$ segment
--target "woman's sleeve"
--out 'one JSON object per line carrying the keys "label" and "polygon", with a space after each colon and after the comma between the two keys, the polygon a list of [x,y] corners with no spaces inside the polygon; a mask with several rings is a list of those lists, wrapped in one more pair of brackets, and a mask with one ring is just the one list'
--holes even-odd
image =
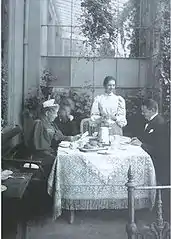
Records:
{"label": "woman's sleeve", "polygon": [[60,143],[62,141],[70,141],[71,137],[69,136],[67,136],[63,135],[63,134],[59,128],[57,126],[56,124],[56,126],[55,129],[56,127],[55,133],[53,137],[53,141],[54,140]]}
{"label": "woman's sleeve", "polygon": [[35,150],[46,150],[50,148],[50,145],[51,143],[47,133],[45,130],[45,129],[41,121],[39,120],[38,120],[35,122],[34,131],[33,143]]}
{"label": "woman's sleeve", "polygon": [[126,107],[125,100],[120,96],[119,95],[118,102],[118,108],[116,118],[116,123],[121,127],[123,127],[127,125],[126,114]]}
{"label": "woman's sleeve", "polygon": [[99,103],[99,96],[95,97],[91,110],[91,120],[94,121],[98,120],[102,117],[100,116]]}

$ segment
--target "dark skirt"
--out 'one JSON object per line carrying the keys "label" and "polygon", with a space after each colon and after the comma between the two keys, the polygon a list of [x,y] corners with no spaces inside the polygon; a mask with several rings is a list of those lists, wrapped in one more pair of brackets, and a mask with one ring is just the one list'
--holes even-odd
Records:
{"label": "dark skirt", "polygon": [[[50,173],[55,159],[56,157],[56,155],[51,152],[43,151],[38,151],[40,152],[36,152],[33,156],[33,160],[36,161],[41,161],[41,166],[44,172],[44,175],[45,179],[48,179]],[[39,172],[39,173],[35,175],[38,176],[42,177],[41,172]]]}

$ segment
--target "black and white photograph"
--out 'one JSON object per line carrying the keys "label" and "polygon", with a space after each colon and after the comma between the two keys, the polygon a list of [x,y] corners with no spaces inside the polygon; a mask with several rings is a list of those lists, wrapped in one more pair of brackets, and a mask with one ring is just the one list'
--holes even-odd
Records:
{"label": "black and white photograph", "polygon": [[1,0],[1,239],[171,239],[171,218],[170,141],[170,81],[170,0]]}

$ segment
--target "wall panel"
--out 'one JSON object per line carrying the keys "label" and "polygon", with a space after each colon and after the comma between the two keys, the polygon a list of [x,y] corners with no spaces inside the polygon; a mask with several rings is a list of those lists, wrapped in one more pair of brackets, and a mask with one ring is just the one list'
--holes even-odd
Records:
{"label": "wall panel", "polygon": [[93,84],[93,62],[92,60],[88,61],[85,59],[72,58],[71,63],[71,86],[74,87],[83,86],[89,84]]}
{"label": "wall panel", "polygon": [[139,60],[133,59],[118,59],[117,70],[117,86],[120,87],[138,87],[139,85]]}
{"label": "wall panel", "polygon": [[150,74],[149,65],[149,60],[139,59],[125,59],[121,58],[115,59],[95,59],[91,58],[88,60],[84,58],[80,58],[72,57],[74,58],[66,57],[42,57],[43,61],[42,62],[42,69],[49,68],[54,76],[58,77],[58,81],[54,82],[54,86],[60,86],[83,87],[86,85],[91,85],[98,88],[103,86],[103,82],[104,78],[108,75],[114,76],[116,79],[117,87],[122,88],[130,88],[145,87],[149,85],[149,81],[148,79]]}
{"label": "wall panel", "polygon": [[94,85],[97,86],[103,86],[103,81],[106,76],[112,76],[116,78],[117,76],[117,59],[96,59],[94,65]]}

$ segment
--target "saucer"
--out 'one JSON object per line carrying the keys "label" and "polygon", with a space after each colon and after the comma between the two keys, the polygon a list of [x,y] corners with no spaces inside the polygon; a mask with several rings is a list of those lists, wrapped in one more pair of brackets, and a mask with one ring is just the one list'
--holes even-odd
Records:
{"label": "saucer", "polygon": [[6,189],[8,188],[4,185],[1,185],[1,192],[8,190]]}

